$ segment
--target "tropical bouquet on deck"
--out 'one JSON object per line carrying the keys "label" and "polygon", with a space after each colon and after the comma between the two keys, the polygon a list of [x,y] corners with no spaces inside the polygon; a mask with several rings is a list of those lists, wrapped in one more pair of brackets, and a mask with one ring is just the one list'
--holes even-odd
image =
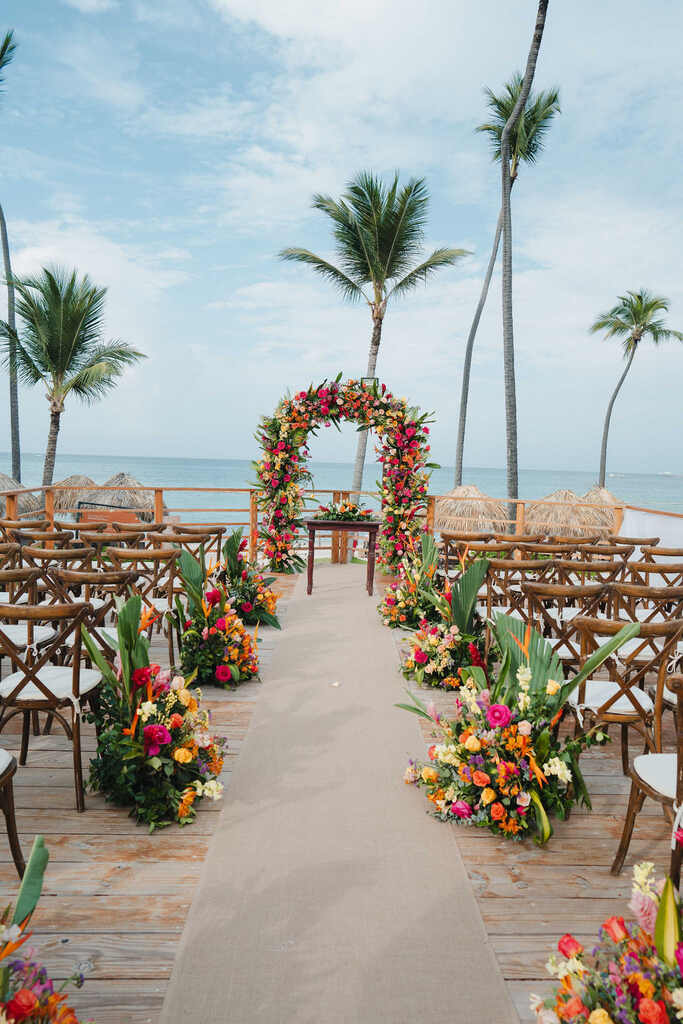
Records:
{"label": "tropical bouquet on deck", "polygon": [[82,974],[76,973],[56,987],[43,964],[36,959],[36,950],[25,945],[32,934],[27,929],[41,894],[44,874],[49,859],[42,835],[35,837],[14,908],[8,905],[0,915],[0,1024],[79,1024],[76,1014],[66,1003],[67,995],[65,990],[69,983],[80,989],[84,981]]}
{"label": "tropical bouquet on deck", "polygon": [[425,593],[425,599],[438,616],[438,623],[431,623],[425,618],[419,624],[420,628],[411,640],[402,668],[405,678],[416,680],[420,685],[453,689],[461,685],[460,670],[471,664],[483,669],[485,676],[494,659],[495,645],[492,645],[487,660],[484,622],[476,611],[477,595],[488,568],[488,562],[483,559],[474,562],[452,587],[446,578],[440,594],[435,588]]}
{"label": "tropical bouquet on deck", "polygon": [[439,613],[430,598],[435,591],[435,581],[438,564],[439,552],[432,535],[423,532],[419,547],[411,537],[408,547],[398,566],[398,579],[390,583],[386,589],[384,597],[378,606],[378,611],[384,624],[391,628],[418,629],[422,621],[437,622],[440,618]]}
{"label": "tropical bouquet on deck", "polygon": [[671,880],[656,882],[653,863],[645,862],[635,866],[632,898],[629,905],[637,920],[627,923],[621,915],[608,918],[599,930],[598,942],[589,953],[571,934],[565,934],[558,942],[559,957],[552,953],[546,965],[547,970],[558,982],[554,995],[546,1000],[532,994],[530,1002],[538,1024],[559,1024],[565,1022],[588,1024],[679,1024],[683,1019],[683,944],[681,940],[680,910]]}
{"label": "tropical bouquet on deck", "polygon": [[180,656],[180,667],[189,685],[215,685],[225,688],[230,688],[258,675],[257,627],[253,638],[246,629],[241,617],[234,611],[225,584],[211,581],[211,571],[207,570],[202,548],[199,561],[186,551],[182,551],[178,560],[178,567],[185,591],[187,608],[176,595],[176,607],[168,616],[176,633]]}
{"label": "tropical bouquet on deck", "polygon": [[338,504],[332,503],[319,506],[312,518],[316,520],[343,521],[348,521],[355,522],[367,520],[373,518],[373,511],[358,504],[347,501],[344,501]]}
{"label": "tropical bouquet on deck", "polygon": [[560,737],[559,729],[570,693],[623,643],[639,633],[639,624],[629,624],[589,657],[578,676],[564,683],[561,664],[548,641],[517,618],[498,615],[494,634],[503,658],[498,678],[492,680],[481,665],[460,670],[461,683],[452,719],[443,720],[433,706],[427,707],[411,694],[411,704],[397,705],[432,722],[438,742],[430,747],[428,763],[410,761],[404,780],[424,788],[437,816],[444,820],[455,820],[518,839],[532,830],[541,845],[552,836],[551,814],[566,819],[573,803],[581,802],[590,808],[590,800],[579,766],[579,755],[584,748],[607,739],[597,728],[577,737]]}
{"label": "tropical bouquet on deck", "polygon": [[242,528],[231,532],[223,547],[223,561],[211,572],[217,583],[225,588],[236,610],[243,622],[249,625],[255,625],[260,623],[280,629],[280,623],[276,613],[278,597],[269,586],[274,582],[274,577],[264,578],[254,565],[249,562],[246,556],[247,539],[242,536]]}
{"label": "tropical bouquet on deck", "polygon": [[86,629],[82,628],[83,640],[90,657],[102,673],[103,681],[94,718],[97,726],[97,753],[91,762],[90,785],[103,793],[108,801],[131,808],[130,814],[153,830],[175,822],[184,825],[194,819],[196,802],[203,797],[219,799],[223,787],[217,778],[222,769],[225,740],[213,735],[210,729],[209,712],[200,710],[201,692],[188,689],[185,679],[149,662],[149,642],[143,634],[145,626],[141,619],[141,600],[136,594],[118,609],[117,637],[106,636],[116,653],[115,664],[111,666]]}

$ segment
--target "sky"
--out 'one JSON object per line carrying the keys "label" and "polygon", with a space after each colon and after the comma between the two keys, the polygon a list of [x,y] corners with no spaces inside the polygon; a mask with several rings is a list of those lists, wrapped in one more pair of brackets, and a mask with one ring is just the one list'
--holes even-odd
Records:
{"label": "sky", "polygon": [[[0,102],[0,196],[7,218],[15,273],[22,277],[52,262],[87,273],[107,289],[107,335],[124,340],[149,355],[108,398],[90,409],[71,400],[62,419],[62,452],[250,458],[257,452],[253,436],[260,416],[274,408],[281,395],[339,373],[359,377],[365,369],[371,325],[368,307],[348,305],[307,267],[278,262],[278,250],[295,244],[332,257],[327,218],[310,208],[315,191],[338,196],[358,170],[426,177],[432,198],[424,250],[443,245],[466,248],[472,254],[387,310],[377,372],[393,391],[434,414],[433,455],[443,464],[453,464],[464,346],[489,254],[499,206],[500,176],[485,137],[474,130],[486,115],[483,87],[498,89],[526,60],[537,3],[469,0],[286,0],[5,0],[1,31],[14,27],[17,49]],[[628,289],[646,287],[671,299],[670,325],[683,331],[683,277],[680,266],[681,120],[675,115],[683,87],[683,7],[674,0],[644,6],[641,0],[551,0],[535,85],[559,87],[562,108],[536,166],[523,167],[513,193],[514,301],[520,467],[597,470],[604,409],[623,365],[619,343],[588,334],[589,323]],[[683,344],[641,348],[613,413],[608,468],[624,472],[683,472],[679,438]],[[465,466],[503,467],[505,447],[500,279],[495,276],[474,355]],[[41,388],[21,392],[22,443],[27,452],[44,450],[49,411]],[[312,447],[316,459],[351,460],[356,436],[350,426],[339,435],[326,430]],[[0,450],[9,448],[9,415],[3,398]]]}

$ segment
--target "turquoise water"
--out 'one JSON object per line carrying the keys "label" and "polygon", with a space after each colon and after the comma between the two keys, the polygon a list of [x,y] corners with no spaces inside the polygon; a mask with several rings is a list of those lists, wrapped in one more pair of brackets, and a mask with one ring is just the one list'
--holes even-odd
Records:
{"label": "turquoise water", "polygon": [[[202,459],[77,455],[58,453],[55,480],[77,473],[88,475],[100,484],[117,472],[126,471],[146,485],[247,488],[255,483],[250,461],[233,459]],[[656,474],[610,474],[607,485],[619,500],[629,504],[662,510],[683,511],[683,476]],[[569,488],[581,496],[595,483],[595,473],[579,471],[521,470],[520,475],[520,497],[530,499],[542,497],[559,488]],[[321,489],[349,488],[352,475],[352,464],[313,461],[308,465],[314,477],[314,486]],[[465,483],[475,483],[484,493],[494,497],[504,497],[506,490],[505,469],[473,468],[465,471]],[[166,500],[170,506],[207,508],[220,505],[216,495],[180,492],[168,494]],[[26,486],[39,484],[42,473],[42,455],[26,454],[23,458],[23,476]],[[431,493],[444,494],[453,487],[453,468],[445,467],[433,472],[430,487]],[[379,474],[379,466],[371,464],[366,468],[364,487],[374,491]],[[0,452],[0,471],[10,473],[10,455]]]}

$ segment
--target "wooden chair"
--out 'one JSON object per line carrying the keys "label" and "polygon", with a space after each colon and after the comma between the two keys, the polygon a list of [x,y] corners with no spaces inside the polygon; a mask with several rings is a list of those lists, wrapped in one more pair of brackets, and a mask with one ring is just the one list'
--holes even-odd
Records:
{"label": "wooden chair", "polygon": [[604,560],[599,559],[590,561],[567,559],[557,559],[555,564],[558,583],[565,583],[569,585],[589,585],[595,583],[611,583],[623,578],[627,571],[622,560]]}
{"label": "wooden chair", "polygon": [[93,562],[98,569],[104,570],[111,569],[112,565],[110,558],[106,551],[113,547],[138,547],[144,540],[144,534],[140,532],[127,531],[123,532],[108,529],[98,532],[92,533],[88,530],[81,531],[80,537],[82,542],[90,546],[95,551]]}
{"label": "wooden chair", "polygon": [[581,546],[579,556],[582,561],[621,561],[625,568],[634,551],[633,545],[600,543],[598,544]]}
{"label": "wooden chair", "polygon": [[510,559],[514,550],[514,543],[509,543],[492,541],[471,543],[463,541],[456,541],[455,546],[458,574],[463,565],[465,571],[479,557]]}
{"label": "wooden chair", "polygon": [[150,612],[156,616],[155,621],[150,624],[148,632],[150,637],[155,623],[160,633],[165,626],[168,644],[169,662],[173,665],[173,628],[165,620],[165,613],[172,611],[175,588],[176,562],[181,550],[176,547],[153,547],[141,549],[119,547],[107,549],[115,570],[131,572],[132,576],[130,590],[141,597],[144,611]]}
{"label": "wooden chair", "polygon": [[[77,604],[55,605],[50,608],[50,617],[57,625],[54,638],[38,653],[34,648],[34,625],[45,619],[45,607],[38,605],[0,606],[0,654],[8,655],[19,668],[0,681],[0,731],[17,715],[22,716],[22,734],[19,764],[25,765],[28,753],[32,712],[44,712],[58,720],[72,743],[77,811],[85,810],[80,731],[83,698],[92,704],[101,677],[98,671],[81,667],[81,627],[92,614],[92,608],[85,603]],[[25,623],[27,632],[26,656],[5,631],[5,624]],[[71,666],[50,664],[52,659],[58,659],[61,648],[71,646]]]}
{"label": "wooden chair", "polygon": [[528,619],[542,635],[548,638],[553,650],[565,666],[578,670],[582,659],[582,646],[581,633],[576,621],[582,616],[598,616],[601,608],[609,600],[609,587],[602,583],[577,585],[537,582],[525,582],[520,585],[528,605]]}
{"label": "wooden chair", "polygon": [[6,540],[12,540],[11,531],[19,529],[32,530],[44,530],[49,529],[50,525],[49,519],[18,520],[4,518],[6,519],[0,519],[0,536]]}
{"label": "wooden chair", "polygon": [[16,759],[5,750],[0,747],[0,808],[4,815],[11,854],[18,874],[21,879],[26,868],[19,841],[16,820],[13,790],[13,780],[17,767]]}
{"label": "wooden chair", "polygon": [[15,542],[0,542],[0,569],[11,568],[19,564],[20,545]]}
{"label": "wooden chair", "polygon": [[611,589],[612,601],[612,617],[645,623],[664,622],[683,618],[683,586],[671,587],[655,587],[626,583],[615,583]]}
{"label": "wooden chair", "polygon": [[465,544],[486,542],[492,538],[492,533],[445,532],[443,530],[440,534],[441,539],[437,546],[438,546],[443,556],[443,570],[447,576],[451,567],[455,569],[459,564],[459,551],[458,544],[463,543]]}
{"label": "wooden chair", "polygon": [[73,542],[75,533],[71,530],[26,530],[22,528],[21,530],[14,530],[10,531],[13,535],[14,539],[22,546],[42,546],[48,548],[68,548]]}
{"label": "wooden chair", "polygon": [[130,520],[112,520],[110,525],[113,530],[121,532],[131,531],[136,532],[140,531],[146,534],[151,534],[160,532],[166,529],[169,524],[165,522],[145,522],[137,518]]}
{"label": "wooden chair", "polygon": [[529,580],[535,581],[550,578],[554,570],[554,563],[552,559],[536,559],[526,560],[510,559],[491,559],[485,581],[487,589],[486,598],[486,617],[490,619],[493,613],[499,613],[516,615],[525,622],[529,620],[524,585]]}
{"label": "wooden chair", "polygon": [[645,561],[653,561],[654,559],[663,558],[669,561],[683,560],[683,548],[679,547],[661,547],[657,545],[655,546],[647,546],[640,548]]}
{"label": "wooden chair", "polygon": [[[639,635],[624,644],[604,665],[608,673],[608,679],[588,679],[569,697],[568,704],[576,719],[578,728],[583,729],[584,724],[615,724],[620,726],[623,774],[628,774],[629,762],[629,728],[633,728],[643,737],[645,750],[655,752],[661,750],[661,725],[664,683],[667,677],[667,663],[669,655],[683,635],[683,620],[673,620],[662,623],[641,623]],[[626,621],[578,616],[574,621],[582,636],[582,664],[599,645],[599,639],[612,637],[624,627]],[[646,678],[651,675],[656,676],[654,701],[645,688]]]}
{"label": "wooden chair", "polygon": [[547,542],[521,542],[516,546],[523,560],[535,558],[539,560],[546,558],[550,559],[565,558],[570,558],[576,549],[574,544],[559,544]]}
{"label": "wooden chair", "polygon": [[[674,820],[674,832],[679,822],[678,809],[683,808],[683,674],[674,674],[668,678],[666,686],[675,696],[678,712],[676,719],[679,724],[676,735],[676,752],[649,752],[635,757],[628,773],[631,779],[631,790],[622,835],[611,870],[612,874],[620,874],[630,845],[636,818],[647,796],[659,802]],[[670,875],[676,889],[680,887],[680,872],[683,849],[672,834],[671,848]]]}
{"label": "wooden chair", "polygon": [[[222,554],[223,537],[226,531],[225,527],[219,524],[179,524],[176,531],[183,536],[196,535],[204,546],[205,556],[210,560],[221,561]],[[198,557],[198,544],[195,557]],[[165,533],[162,537],[166,537]]]}
{"label": "wooden chair", "polygon": [[626,566],[625,581],[638,585],[654,587],[675,587],[683,585],[683,561],[676,562],[629,561]]}
{"label": "wooden chair", "polygon": [[576,548],[586,545],[597,544],[603,539],[603,535],[599,533],[591,535],[583,535],[579,536],[555,534],[548,536],[548,543],[563,545],[570,545]]}
{"label": "wooden chair", "polygon": [[641,538],[637,537],[629,537],[613,534],[608,534],[606,539],[609,544],[624,544],[628,546],[632,546],[636,549],[642,550],[645,547],[654,547],[659,544],[660,538],[658,537]]}

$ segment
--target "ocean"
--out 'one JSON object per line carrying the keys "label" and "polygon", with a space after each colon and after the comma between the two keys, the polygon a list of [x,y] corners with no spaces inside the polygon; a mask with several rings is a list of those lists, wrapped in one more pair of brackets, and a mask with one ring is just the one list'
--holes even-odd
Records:
{"label": "ocean", "polygon": [[[145,484],[165,486],[248,488],[256,481],[249,460],[225,459],[165,458],[136,456],[75,455],[57,452],[55,481],[74,474],[86,474],[99,484],[122,470]],[[613,473],[608,475],[607,486],[618,499],[628,504],[655,509],[683,512],[683,475]],[[532,499],[543,497],[560,488],[569,488],[581,496],[595,483],[595,472],[558,470],[520,470],[520,498]],[[341,489],[350,487],[353,464],[312,461],[309,465],[315,487],[321,489]],[[471,468],[464,472],[464,483],[474,483],[488,496],[503,498],[506,492],[505,469]],[[178,492],[167,496],[168,505],[180,508],[217,507],[216,495]],[[38,454],[24,454],[22,458],[24,485],[36,487],[41,481],[43,456]],[[430,493],[444,494],[453,488],[453,468],[445,466],[432,472]],[[374,491],[381,467],[371,463],[366,466],[364,488]],[[0,470],[10,473],[11,463],[9,453],[0,453]]]}

